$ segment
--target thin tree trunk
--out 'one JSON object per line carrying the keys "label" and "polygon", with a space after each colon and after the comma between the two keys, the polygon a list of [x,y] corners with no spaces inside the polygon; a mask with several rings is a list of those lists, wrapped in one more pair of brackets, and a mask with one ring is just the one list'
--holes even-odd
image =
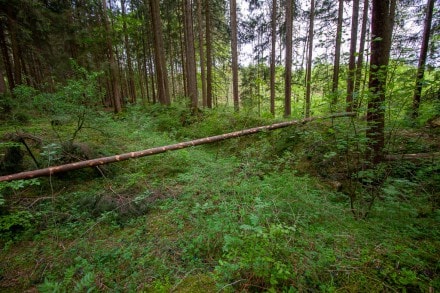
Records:
{"label": "thin tree trunk", "polygon": [[[176,85],[176,62],[172,61],[170,65],[171,84],[171,95],[172,101],[175,100],[176,96],[177,96]],[[169,43],[170,49],[170,55],[172,59],[173,61],[174,59],[175,50],[176,51],[173,45],[173,41]]]}
{"label": "thin tree trunk", "polygon": [[131,57],[131,52],[129,44],[129,40],[128,36],[127,25],[125,18],[126,17],[125,0],[121,0],[121,9],[123,20],[123,24],[124,42],[127,59],[127,63],[128,73],[127,81],[128,93],[130,100],[131,104],[136,102],[136,94],[133,67]]}
{"label": "thin tree trunk", "polygon": [[5,65],[6,75],[10,92],[12,92],[15,86],[14,77],[13,71],[10,58],[9,57],[8,47],[7,46],[4,32],[3,27],[4,26],[0,25],[0,44],[3,60],[3,64]]}
{"label": "thin tree trunk", "polygon": [[272,3],[272,8],[271,31],[271,47],[270,70],[270,111],[273,116],[275,116],[275,97],[276,93],[275,89],[276,71],[276,28],[277,4],[277,0],[273,0]]}
{"label": "thin tree trunk", "polygon": [[292,31],[293,19],[293,12],[292,1],[286,1],[286,17],[285,21],[286,33],[286,41],[285,64],[285,90],[284,113],[284,117],[291,117],[291,91],[292,69],[292,39],[293,35]]}
{"label": "thin tree trunk", "polygon": [[117,113],[121,112],[122,108],[121,104],[120,89],[120,84],[118,74],[118,66],[116,62],[113,50],[111,36],[111,32],[108,18],[107,13],[107,5],[106,0],[102,0],[103,18],[106,36],[106,40],[107,50],[109,61],[110,70],[111,88],[113,100],[114,112]]}
{"label": "thin tree trunk", "polygon": [[383,159],[383,153],[385,138],[384,132],[385,122],[385,101],[386,91],[387,69],[389,61],[391,45],[391,39],[393,30],[396,2],[396,0],[373,0],[372,17],[372,30],[370,70],[369,88],[371,93],[368,103],[367,118],[367,128],[366,132],[367,144],[367,148],[366,158],[367,162],[374,164],[380,163]]}
{"label": "thin tree trunk", "polygon": [[342,33],[343,11],[343,6],[344,2],[343,0],[339,0],[338,11],[337,28],[336,32],[335,53],[333,70],[332,89],[333,98],[332,99],[332,104],[336,104],[338,99],[338,86],[339,82],[340,62],[341,45],[342,39]]}
{"label": "thin tree trunk", "polygon": [[206,74],[205,55],[204,51],[203,22],[203,14],[202,16],[203,5],[202,0],[197,0],[197,8],[198,30],[199,47],[200,69],[201,75],[202,97],[202,104],[204,108],[207,107],[206,86]]}
{"label": "thin tree trunk", "polygon": [[314,34],[313,36],[314,28],[315,5],[315,0],[311,0],[310,16],[308,37],[309,39],[307,59],[306,80],[306,84],[305,107],[305,116],[306,118],[310,117],[311,99],[311,81],[312,67],[313,55],[312,57],[313,51],[313,42]]}
{"label": "thin tree trunk", "polygon": [[[359,50],[356,67],[355,83],[354,88],[354,92],[359,96],[360,87],[362,74],[363,65],[363,61],[365,46],[366,35],[367,29],[368,18],[369,4],[369,0],[364,0],[363,14],[362,19],[361,31],[360,40],[360,45]],[[353,105],[355,111],[357,110],[360,105],[359,106],[359,101],[356,101]]]}
{"label": "thin tree trunk", "polygon": [[426,61],[430,36],[432,19],[434,6],[434,0],[428,0],[426,7],[427,8],[424,27],[423,38],[421,47],[417,73],[415,89],[413,97],[412,117],[415,119],[418,117],[419,107],[421,99],[421,93],[422,91],[424,74]]}
{"label": "thin tree trunk", "polygon": [[346,110],[351,112],[353,108],[354,100],[354,82],[356,66],[356,52],[357,36],[358,26],[359,4],[359,0],[353,0],[353,4],[351,26],[350,50],[349,55],[349,64],[347,76],[347,89],[346,106]]}
{"label": "thin tree trunk", "polygon": [[212,60],[211,27],[211,23],[210,0],[205,0],[205,17],[206,51],[206,92],[207,108],[213,108],[212,91],[212,85],[213,81],[212,76]]}
{"label": "thin tree trunk", "polygon": [[[180,40],[179,44],[181,45],[180,55],[182,67],[182,82],[184,91],[184,95],[190,96],[188,94],[188,70],[186,58],[186,50],[187,52],[186,43],[186,39],[187,35],[186,34],[184,26],[183,28],[179,30]],[[183,24],[185,22],[184,17],[184,15],[182,15],[183,19],[182,20]]]}
{"label": "thin tree trunk", "polygon": [[198,111],[198,99],[197,80],[196,65],[195,56],[194,35],[193,26],[192,19],[193,21],[192,12],[192,5],[191,0],[184,0],[184,20],[185,42],[185,47],[187,70],[187,80],[188,90],[187,95],[189,96],[191,103],[191,109],[193,113]]}
{"label": "thin tree trunk", "polygon": [[0,70],[0,94],[2,94],[6,93],[6,86],[3,74],[3,70],[1,68]]}
{"label": "thin tree trunk", "polygon": [[239,100],[238,77],[238,54],[237,50],[238,45],[237,32],[237,7],[236,0],[230,0],[230,14],[231,22],[230,26],[231,30],[231,40],[232,62],[232,74],[233,84],[232,82],[233,90],[232,88],[233,96],[234,109],[237,113],[239,110]]}
{"label": "thin tree trunk", "polygon": [[[125,104],[127,95],[128,97],[127,90],[127,82],[126,73],[123,68],[121,55],[119,53],[118,46],[114,46],[114,54],[117,66],[117,76],[119,87],[119,93],[121,100],[121,104]],[[112,32],[114,27],[113,20],[111,24],[112,30]]]}
{"label": "thin tree trunk", "polygon": [[[157,78],[157,74],[154,74],[153,63],[152,57],[150,53],[148,60],[148,66],[150,74],[151,88],[151,96],[153,104],[156,104],[158,101],[158,90],[156,90],[156,86],[157,82],[156,82],[155,78]],[[151,54],[151,51],[149,47],[149,51]]]}
{"label": "thin tree trunk", "polygon": [[34,86],[32,82],[29,70],[29,65],[26,61],[25,63],[25,56],[22,51],[20,45],[19,48],[19,52],[20,60],[22,71],[22,75],[26,81],[26,84],[29,86]]}
{"label": "thin tree trunk", "polygon": [[166,105],[170,105],[171,103],[169,93],[168,77],[166,63],[165,58],[165,54],[163,42],[163,36],[161,19],[160,12],[159,0],[150,0],[151,15],[152,19],[153,31],[154,46],[155,64],[155,70],[157,78],[157,86],[158,98],[160,103]]}
{"label": "thin tree trunk", "polygon": [[17,27],[16,20],[12,20],[12,8],[10,5],[9,9],[8,22],[9,34],[11,45],[12,57],[13,61],[14,83],[16,85],[18,85],[22,83],[22,74],[20,50],[17,35]]}

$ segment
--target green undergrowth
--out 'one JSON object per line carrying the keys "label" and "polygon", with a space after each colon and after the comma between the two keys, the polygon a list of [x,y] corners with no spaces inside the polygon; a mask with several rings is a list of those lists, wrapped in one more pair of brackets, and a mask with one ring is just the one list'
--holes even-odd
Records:
{"label": "green undergrowth", "polygon": [[[435,203],[439,165],[434,163],[424,165],[398,164],[391,171],[381,193],[366,219],[354,219],[347,194],[328,187],[324,179],[327,166],[335,163],[329,159],[340,156],[336,147],[344,147],[337,133],[344,131],[326,121],[265,133],[113,164],[101,176],[92,170],[39,179],[30,183],[21,182],[2,184],[0,229],[2,249],[0,255],[0,291],[79,292],[276,292],[385,292],[390,291],[427,292],[440,290],[440,213]],[[217,111],[204,111],[193,117],[182,107],[165,108],[154,106],[146,109],[131,107],[119,116],[102,113],[93,118],[90,128],[83,129],[76,140],[93,145],[98,154],[108,155],[160,146],[266,124],[270,120]],[[34,127],[34,132],[48,140],[57,138],[44,135],[44,122]],[[60,128],[68,137],[69,129]]]}

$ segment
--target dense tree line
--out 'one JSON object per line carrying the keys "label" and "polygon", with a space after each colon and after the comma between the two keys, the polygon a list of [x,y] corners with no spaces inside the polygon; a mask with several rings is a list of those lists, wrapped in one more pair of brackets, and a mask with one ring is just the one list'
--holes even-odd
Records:
{"label": "dense tree line", "polygon": [[[230,103],[237,112],[243,106],[258,107],[258,112],[282,113],[287,117],[292,115],[293,104],[301,102],[300,115],[307,117],[313,114],[314,94],[327,98],[330,110],[364,111],[367,115],[369,137],[375,154],[373,160],[378,162],[384,143],[384,110],[390,76],[390,61],[418,68],[414,74],[412,117],[417,118],[423,92],[425,68],[432,69],[438,67],[438,38],[431,38],[440,30],[438,12],[433,0],[344,1],[312,0],[235,1],[203,0],[192,1],[146,0],[16,0],[10,1],[0,0],[0,45],[1,51],[0,94],[13,94],[16,87],[26,85],[42,91],[53,91],[74,73],[71,67],[72,61],[89,71],[100,72],[99,87],[104,94],[101,103],[119,113],[127,103],[159,103],[168,105],[185,97],[185,101],[194,112],[201,107],[211,108],[220,103]],[[252,44],[247,61],[240,64],[240,52],[245,44]],[[438,92],[438,83],[430,86],[431,92]]]}

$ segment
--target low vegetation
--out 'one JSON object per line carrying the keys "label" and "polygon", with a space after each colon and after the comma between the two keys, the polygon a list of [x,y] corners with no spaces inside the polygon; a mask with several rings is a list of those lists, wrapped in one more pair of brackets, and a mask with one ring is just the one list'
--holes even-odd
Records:
{"label": "low vegetation", "polygon": [[[0,252],[0,288],[6,292],[37,290],[41,292],[131,292],[200,292],[267,291],[272,292],[337,291],[358,292],[411,291],[432,292],[440,289],[440,221],[439,160],[430,158],[413,161],[392,161],[372,169],[363,168],[358,158],[363,146],[363,137],[355,131],[365,123],[357,118],[340,118],[312,123],[105,166],[98,170],[84,169],[47,178],[1,183]],[[141,108],[132,106],[116,116],[103,112],[76,116],[56,125],[44,115],[25,123],[14,120],[2,128],[3,134],[21,131],[38,137],[38,141],[26,139],[30,152],[19,142],[1,144],[2,150],[18,149],[21,169],[43,167],[88,156],[100,156],[144,149],[271,123],[272,119],[208,109],[195,117],[183,106],[164,107],[155,105]],[[393,130],[392,153],[432,152],[438,149],[438,129],[428,127],[408,128],[402,126]]]}

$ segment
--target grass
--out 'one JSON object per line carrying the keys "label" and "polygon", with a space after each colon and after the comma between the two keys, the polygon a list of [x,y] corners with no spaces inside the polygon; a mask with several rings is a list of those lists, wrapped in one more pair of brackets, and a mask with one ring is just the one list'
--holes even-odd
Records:
{"label": "grass", "polygon": [[[0,289],[6,292],[33,290],[44,292],[202,292],[265,291],[274,292],[333,291],[354,292],[421,291],[440,290],[440,269],[438,259],[440,252],[440,212],[430,200],[437,191],[426,177],[435,175],[435,162],[420,166],[401,164],[389,178],[367,219],[359,220],[353,218],[347,195],[329,188],[319,175],[326,164],[335,163],[321,160],[333,150],[327,143],[327,124],[319,124],[286,129],[114,164],[106,170],[106,178],[88,171],[47,179],[39,179],[40,185],[24,187],[15,191],[4,189],[5,204],[2,211],[0,267]],[[115,120],[105,113],[93,118],[92,128],[82,130],[78,139],[91,145],[101,154],[112,154],[143,149],[264,124],[269,120],[207,110],[197,118],[188,118],[185,111],[177,107],[165,110],[156,106],[145,110],[132,108]],[[31,125],[34,132],[49,141],[57,139],[49,135],[47,123],[42,120]],[[21,222],[11,217],[18,213],[31,219]],[[183,122],[178,117],[195,120]],[[60,128],[67,135],[71,129]]]}

